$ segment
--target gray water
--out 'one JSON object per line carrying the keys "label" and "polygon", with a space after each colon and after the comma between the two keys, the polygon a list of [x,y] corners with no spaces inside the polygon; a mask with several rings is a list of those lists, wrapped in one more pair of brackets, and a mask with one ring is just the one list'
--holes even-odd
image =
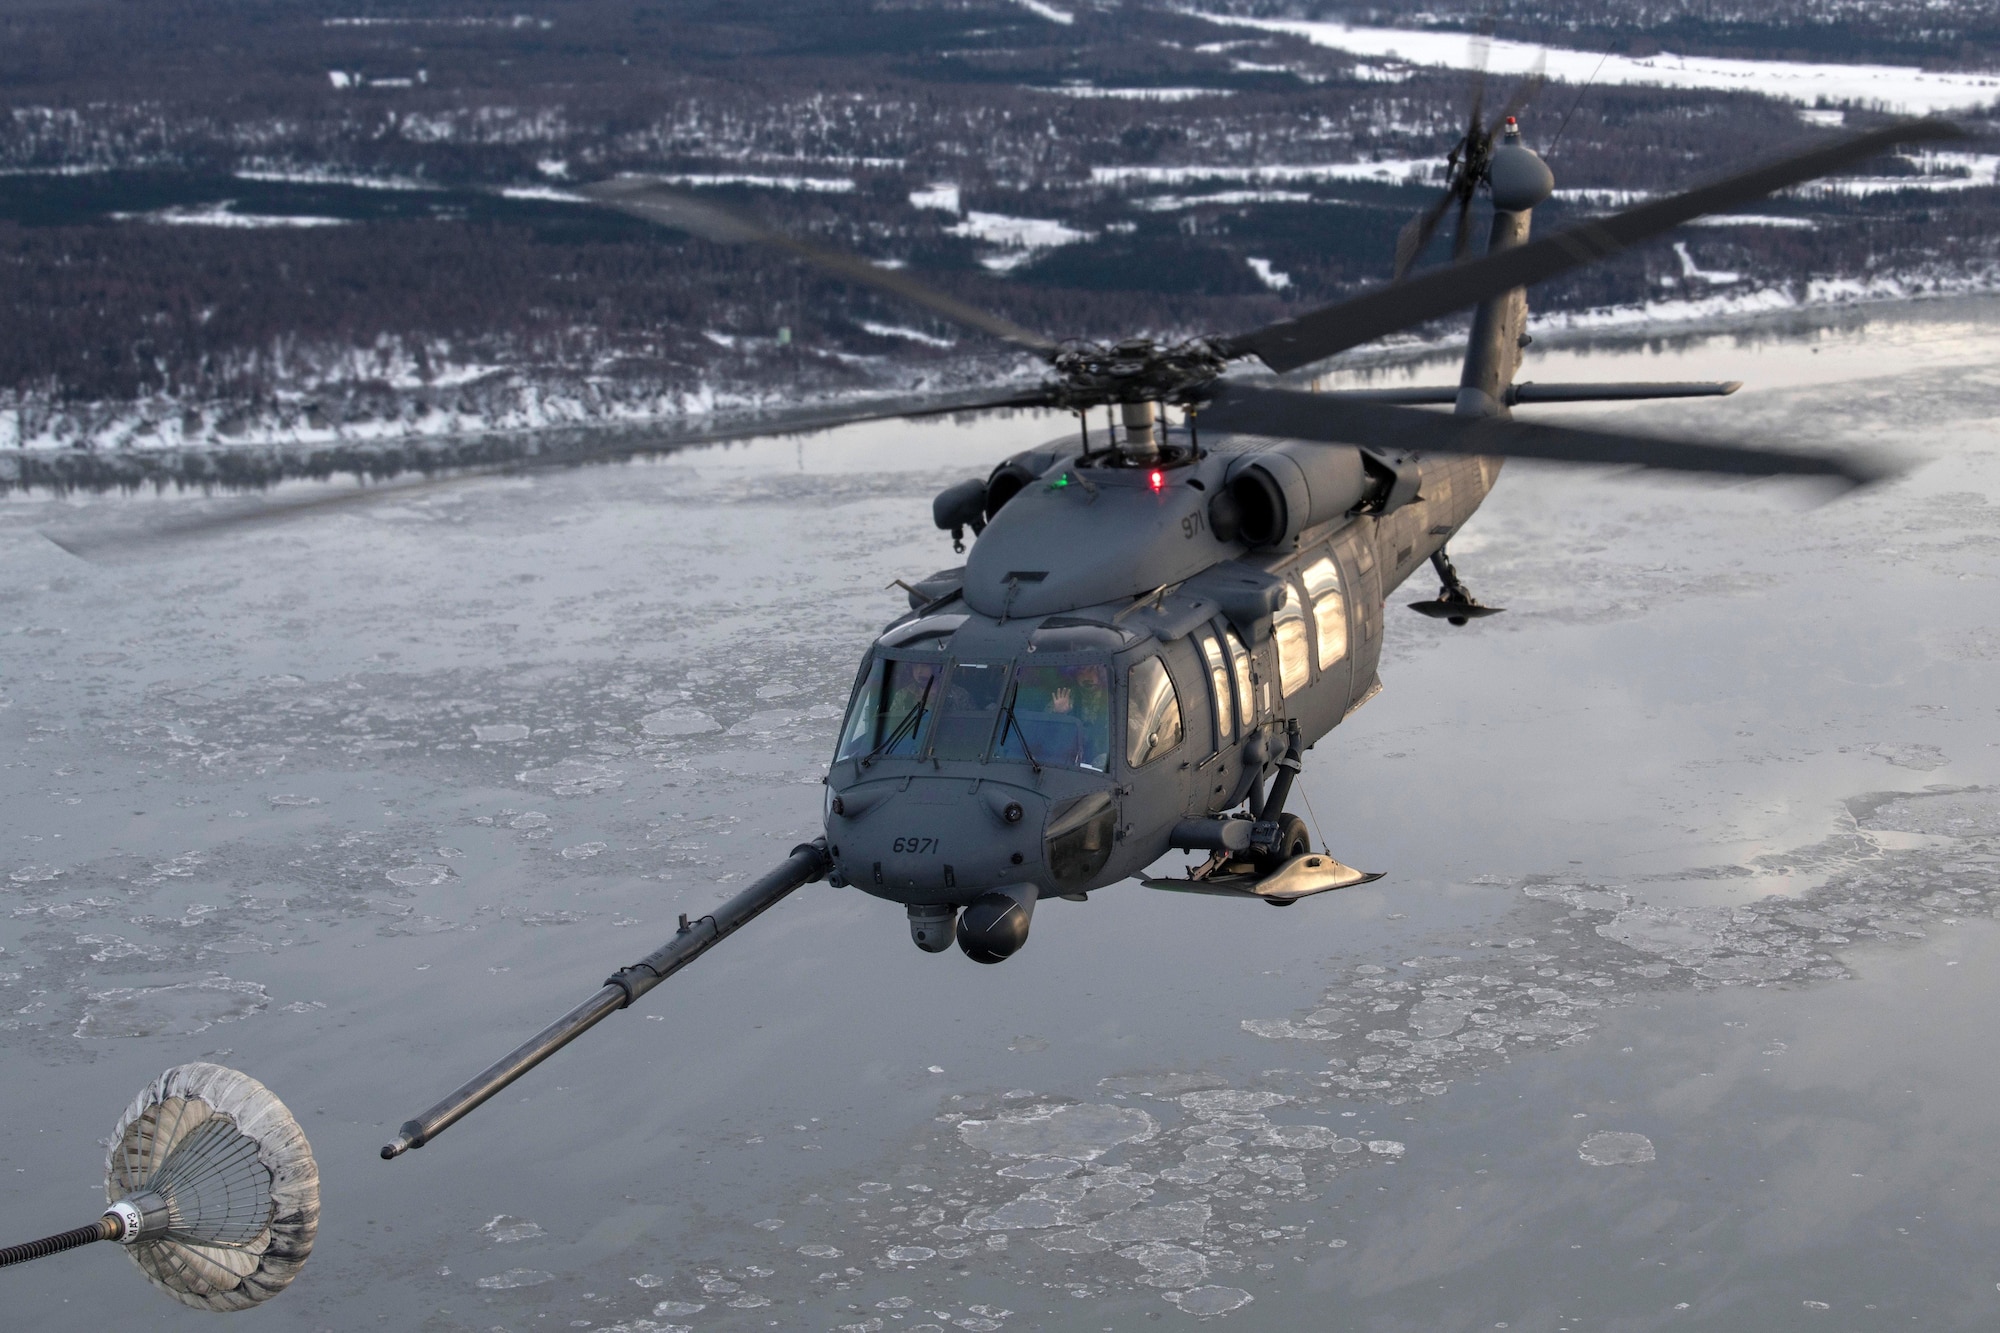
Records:
{"label": "gray water", "polygon": [[[486,480],[113,559],[81,560],[43,537],[146,524],[219,502],[185,496],[0,503],[0,842],[0,1207],[10,1242],[89,1221],[102,1205],[102,1136],[143,1083],[172,1063],[215,1058],[262,1078],[299,1114],[324,1174],[323,1230],[300,1281],[253,1317],[272,1329],[1098,1329],[1216,1320],[1241,1329],[1538,1330],[1990,1328],[2000,1316],[1995,1215],[1995,866],[2000,866],[1999,301],[1964,301],[1533,355],[1529,378],[1743,378],[1731,400],[1564,414],[1811,444],[1891,444],[1928,461],[1898,482],[1818,508],[1800,490],[1514,466],[1453,551],[1476,593],[1509,613],[1460,629],[1394,612],[1377,697],[1311,755],[1302,784],[1314,826],[1342,859],[1389,878],[1286,910],[1122,887],[1041,911],[1025,952],[998,968],[916,951],[893,904],[813,885],[422,1150],[389,1164],[374,1155],[397,1126],[816,830],[822,768],[857,657],[902,596],[884,585],[954,562],[927,515],[932,492],[1060,429],[1040,420],[877,426],[525,480]],[[8,1328],[203,1326],[103,1245],[0,1274]]]}

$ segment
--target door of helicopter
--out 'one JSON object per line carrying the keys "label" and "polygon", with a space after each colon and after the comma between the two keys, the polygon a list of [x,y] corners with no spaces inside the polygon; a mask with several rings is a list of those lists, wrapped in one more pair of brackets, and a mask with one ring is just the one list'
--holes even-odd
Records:
{"label": "door of helicopter", "polygon": [[1351,691],[1357,701],[1375,687],[1381,648],[1384,606],[1373,518],[1364,517],[1344,527],[1331,541],[1333,555],[1346,578],[1350,629],[1349,654],[1352,665]]}
{"label": "door of helicopter", "polygon": [[[1218,620],[1198,629],[1191,638],[1201,657],[1201,672],[1207,691],[1211,726],[1208,757],[1195,765],[1196,781],[1187,812],[1191,814],[1214,814],[1229,808],[1236,800],[1242,766],[1240,743],[1254,722],[1251,710],[1247,657],[1237,644],[1234,651],[1224,644],[1235,633]],[[1241,699],[1233,666],[1238,664],[1243,668]]]}

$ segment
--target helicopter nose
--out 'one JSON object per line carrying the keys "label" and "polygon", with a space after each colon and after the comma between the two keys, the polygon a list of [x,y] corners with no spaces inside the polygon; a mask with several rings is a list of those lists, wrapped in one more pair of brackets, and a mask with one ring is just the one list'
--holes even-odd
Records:
{"label": "helicopter nose", "polygon": [[[829,848],[839,880],[877,895],[910,904],[967,906],[981,895],[1006,885],[1036,881],[1043,874],[1042,833],[1047,820],[1048,800],[1036,791],[987,780],[915,776],[855,784],[831,793],[825,818]],[[927,922],[921,947],[943,947],[953,935],[948,921],[941,930]]]}

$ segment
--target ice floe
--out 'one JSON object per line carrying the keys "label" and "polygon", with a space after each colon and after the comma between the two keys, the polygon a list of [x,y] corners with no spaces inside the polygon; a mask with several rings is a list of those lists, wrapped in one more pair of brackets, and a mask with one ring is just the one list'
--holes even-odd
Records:
{"label": "ice floe", "polygon": [[1654,1161],[1656,1157],[1654,1145],[1646,1136],[1637,1133],[1612,1131],[1594,1134],[1584,1140],[1579,1148],[1579,1155],[1584,1162],[1600,1166],[1637,1164]]}

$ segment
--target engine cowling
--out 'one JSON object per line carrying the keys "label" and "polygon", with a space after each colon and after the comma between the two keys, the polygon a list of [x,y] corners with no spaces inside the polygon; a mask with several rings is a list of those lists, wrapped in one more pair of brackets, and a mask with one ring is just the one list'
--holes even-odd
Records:
{"label": "engine cowling", "polygon": [[1024,488],[1044,475],[1059,462],[1071,456],[1070,450],[1044,448],[1025,451],[1010,457],[994,468],[985,483],[984,518],[990,522],[1001,508]]}
{"label": "engine cowling", "polygon": [[1359,450],[1319,445],[1293,446],[1282,445],[1240,457],[1228,470],[1225,491],[1211,503],[1211,511],[1227,506],[1229,522],[1240,539],[1252,547],[1284,547],[1295,544],[1302,532],[1351,512],[1366,498],[1369,483]]}

